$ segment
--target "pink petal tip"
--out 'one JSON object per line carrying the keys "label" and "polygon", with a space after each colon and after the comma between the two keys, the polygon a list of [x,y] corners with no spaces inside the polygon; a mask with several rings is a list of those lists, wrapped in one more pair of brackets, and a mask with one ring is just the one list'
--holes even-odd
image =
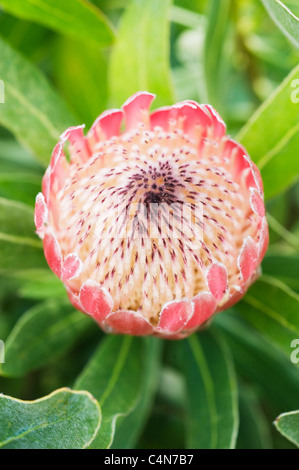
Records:
{"label": "pink petal tip", "polygon": [[61,278],[63,282],[73,279],[79,276],[81,272],[82,268],[82,263],[78,255],[73,253],[74,254],[70,254],[65,258],[62,269],[62,273]]}
{"label": "pink petal tip", "polygon": [[53,235],[49,234],[46,234],[43,241],[45,257],[51,269],[59,278],[61,277],[62,261],[61,251],[58,243],[56,239]]}
{"label": "pink petal tip", "polygon": [[126,130],[129,130],[136,126],[136,125],[143,120],[141,114],[142,110],[148,111],[149,108],[155,96],[154,94],[144,91],[140,91],[131,96],[123,105],[122,108],[124,112],[125,116],[126,126]]}
{"label": "pink petal tip", "polygon": [[122,334],[140,336],[145,336],[150,334],[153,332],[153,328],[151,324],[143,317],[138,313],[134,311],[117,311],[110,314],[106,319],[104,326],[112,329],[113,333],[117,333]]}
{"label": "pink petal tip", "polygon": [[217,307],[217,302],[215,297],[211,294],[207,292],[203,292],[194,297],[192,301],[194,305],[194,312],[191,319],[187,324],[184,329],[186,330],[194,328],[199,326],[206,322],[214,313]]}
{"label": "pink petal tip", "polygon": [[35,210],[34,215],[34,219],[37,232],[38,231],[40,231],[43,227],[47,220],[48,209],[46,204],[44,195],[40,192],[36,197]]}
{"label": "pink petal tip", "polygon": [[181,301],[173,301],[165,305],[161,311],[160,318],[158,326],[158,330],[164,333],[176,333],[183,329],[184,327],[191,318],[193,314],[193,310],[194,308],[191,302],[187,300],[183,300]]}
{"label": "pink petal tip", "polygon": [[80,302],[85,312],[92,316],[97,322],[103,322],[110,313],[112,309],[113,305],[113,301],[109,293],[96,282],[91,280],[87,280],[81,287],[79,296]]}
{"label": "pink petal tip", "polygon": [[258,249],[256,244],[251,237],[247,237],[244,242],[238,259],[238,265],[240,270],[241,276],[244,282],[247,282],[256,269],[258,260]]}
{"label": "pink petal tip", "polygon": [[220,301],[224,295],[227,289],[228,280],[227,269],[223,264],[219,263],[214,263],[209,269],[207,275],[207,281],[210,292],[214,296],[217,301]]}

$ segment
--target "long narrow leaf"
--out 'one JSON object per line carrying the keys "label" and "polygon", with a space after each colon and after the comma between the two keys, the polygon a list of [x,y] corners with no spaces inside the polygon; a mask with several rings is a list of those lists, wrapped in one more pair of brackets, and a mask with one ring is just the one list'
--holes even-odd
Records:
{"label": "long narrow leaf", "polygon": [[140,0],[130,0],[127,9],[122,18],[117,42],[112,52],[109,83],[110,87],[111,100],[115,105],[119,106],[132,94],[140,90],[145,90],[158,94],[154,106],[160,106],[173,103],[174,98],[169,68],[169,24],[168,17],[171,0],[150,0],[146,1]]}
{"label": "long narrow leaf", "polygon": [[238,436],[237,447],[239,449],[271,449],[272,447],[270,428],[267,418],[258,399],[258,394],[255,392],[253,387],[243,386],[240,390],[240,401],[239,405],[240,411],[240,427]]}
{"label": "long narrow leaf", "polygon": [[299,64],[256,112],[240,132],[237,138],[247,149],[251,157],[257,164],[261,170],[265,189],[265,197],[269,198],[278,194],[298,179],[299,171],[299,161],[297,157],[297,151],[299,143],[298,106],[296,87],[299,88]]}
{"label": "long narrow leaf", "polygon": [[70,125],[76,124],[76,120],[69,111],[63,101],[52,89],[44,77],[38,70],[2,39],[0,37],[0,79],[4,82],[5,90],[5,103],[0,105],[0,124],[10,130],[23,145],[31,150],[37,158],[41,160],[45,164],[49,163],[52,151],[63,131]]}
{"label": "long narrow leaf", "polygon": [[[160,358],[162,346],[162,342],[157,339],[147,337],[145,347],[146,357],[142,380],[142,387],[139,393],[139,400],[136,406],[128,416],[121,417],[115,430],[115,436],[111,448],[118,449],[130,449],[134,448],[141,433],[150,412],[151,407],[153,403],[160,371]],[[128,429],[131,429],[130,433],[128,433]]]}
{"label": "long narrow leaf", "polygon": [[16,324],[5,342],[5,363],[1,365],[0,372],[4,375],[10,377],[16,377],[24,375],[29,371],[36,369],[49,363],[60,354],[64,352],[70,348],[78,337],[92,325],[92,320],[88,318],[72,308],[72,306],[63,301],[55,301],[51,300],[37,305],[25,313]]}
{"label": "long narrow leaf", "polygon": [[92,444],[92,448],[102,449],[111,447],[114,437],[119,418],[133,412],[138,405],[144,390],[143,383],[145,379],[144,372],[148,358],[149,350],[146,349],[146,344],[142,338],[113,336],[105,338],[94,355],[81,374],[75,384],[76,389],[86,389],[95,396],[101,405],[103,416],[101,428],[98,434]]}
{"label": "long narrow leaf", "polygon": [[205,76],[207,96],[209,103],[216,107],[220,112],[222,103],[222,90],[223,78],[221,73],[223,62],[223,49],[228,29],[229,12],[231,5],[231,0],[228,0],[220,2],[217,0],[213,0],[209,2],[208,26],[205,40],[204,55],[204,60]]}
{"label": "long narrow leaf", "polygon": [[77,37],[84,40],[91,42],[99,46],[106,46],[112,43],[114,35],[108,20],[98,9],[86,0],[65,0],[57,2],[56,0],[0,0],[0,5],[8,12],[20,18],[39,23],[61,33]]}
{"label": "long narrow leaf", "polygon": [[33,219],[33,209],[22,203],[0,198],[0,271],[12,271],[15,269],[38,268],[45,267],[46,264],[42,249],[42,244],[35,234],[35,229]]}
{"label": "long narrow leaf", "polygon": [[[278,413],[282,410],[293,409],[298,406],[299,387],[298,374],[298,370],[292,363],[289,358],[284,355],[270,343],[250,325],[244,321],[237,310],[233,313],[223,312],[215,317],[214,321],[223,331],[233,356],[236,365],[239,378],[253,385],[263,400],[272,408],[278,409]],[[284,393],[287,389],[288,393]]]}
{"label": "long narrow leaf", "polygon": [[269,341],[279,347],[289,358],[292,352],[291,343],[294,339],[299,338],[299,295],[293,291],[280,281],[264,275],[259,281],[254,284],[244,298],[244,301],[238,304],[236,308],[248,322],[267,337]]}
{"label": "long narrow leaf", "polygon": [[263,3],[269,14],[273,20],[282,31],[295,46],[299,49],[299,18],[294,15],[286,6],[284,3],[279,0],[262,0]]}
{"label": "long narrow leaf", "polygon": [[180,368],[186,379],[187,393],[189,405],[189,413],[187,419],[187,447],[202,449],[230,449],[235,447],[238,428],[238,401],[236,380],[234,370],[229,351],[219,333],[209,331],[194,335],[173,347],[173,357],[179,355],[179,362]]}

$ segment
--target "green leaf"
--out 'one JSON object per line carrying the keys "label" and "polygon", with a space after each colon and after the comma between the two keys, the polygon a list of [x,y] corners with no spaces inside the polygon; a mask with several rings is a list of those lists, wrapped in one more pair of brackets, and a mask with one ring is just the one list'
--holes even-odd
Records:
{"label": "green leaf", "polygon": [[[259,166],[261,170],[263,180],[265,189],[265,194],[267,199],[280,193],[298,180],[299,176],[299,164],[297,156],[297,153],[299,145],[299,125],[297,125],[295,129],[290,129],[290,133],[282,143],[281,141],[277,148],[273,149],[273,153],[269,152]],[[286,114],[284,113],[282,115],[285,119]],[[294,130],[295,134],[291,135]]]}
{"label": "green leaf", "polygon": [[118,418],[122,416],[126,416],[134,411],[139,402],[141,395],[144,390],[144,383],[145,379],[144,372],[148,358],[149,351],[143,338],[132,337],[128,336],[123,337],[117,336],[111,336],[104,339],[95,353],[91,360],[81,374],[75,384],[76,389],[84,388],[94,395],[99,402],[102,410],[102,424],[98,434],[92,444],[92,448],[109,448],[112,444],[118,423]]}
{"label": "green leaf", "polygon": [[220,2],[217,0],[213,0],[209,2],[208,26],[205,39],[204,56],[204,64],[207,100],[211,104],[220,111],[222,111],[223,89],[223,76],[222,72],[223,58],[223,50],[228,29],[229,18],[229,14],[231,6],[231,0],[227,0],[224,2]]}
{"label": "green leaf", "polygon": [[266,9],[273,20],[282,31],[285,35],[298,49],[299,47],[299,19],[279,0],[262,0],[263,3]]}
{"label": "green leaf", "polygon": [[194,11],[191,11],[187,9],[177,6],[173,5],[170,11],[170,20],[173,22],[181,25],[191,29],[194,28],[194,29],[199,28],[197,27],[205,22],[205,16]]}
{"label": "green leaf", "polygon": [[60,2],[53,0],[0,0],[0,5],[8,12],[22,19],[28,20],[39,23],[60,33],[76,37],[100,46],[106,46],[112,43],[114,36],[113,32],[106,17],[102,13],[102,12],[85,0],[64,0]]}
{"label": "green leaf", "polygon": [[15,269],[42,268],[46,266],[42,248],[42,244],[36,235],[33,219],[33,209],[22,203],[0,198],[0,271],[11,271]]}
{"label": "green leaf", "polygon": [[[159,339],[153,338],[145,338],[145,363],[143,371],[143,375],[141,381],[141,387],[139,390],[139,398],[133,411],[126,416],[120,417],[115,430],[115,434],[113,442],[111,446],[112,449],[130,449],[134,448],[146,422],[153,403],[157,387],[160,369],[160,359],[162,347],[162,343]],[[128,429],[130,429],[130,433],[128,433]]]}
{"label": "green leaf", "polygon": [[278,347],[289,357],[292,351],[291,347],[291,343],[294,338],[299,338],[299,295],[293,291],[280,281],[267,276],[264,276],[250,288],[243,301],[236,306],[236,310],[253,326]]}
{"label": "green leaf", "polygon": [[228,350],[220,334],[211,330],[202,332],[174,345],[172,352],[174,357],[178,355],[179,366],[186,379],[189,412],[187,419],[187,448],[206,449],[231,449],[235,447],[238,429],[238,401],[236,380],[232,361]]}
{"label": "green leaf", "polygon": [[[35,173],[40,175],[42,177],[44,170],[44,166],[37,161],[32,155],[32,154],[22,147],[18,142],[13,139],[7,139],[1,138],[0,157],[0,166],[1,172],[18,172],[18,171]],[[1,106],[0,109],[1,112]]]}
{"label": "green leaf", "polygon": [[[299,238],[294,234],[285,228],[286,227],[276,220],[268,211],[267,215],[267,219],[269,226],[270,229],[274,232],[287,243],[290,247],[294,248],[298,253],[299,249]],[[284,210],[285,215],[287,215],[287,211],[288,207],[286,206],[285,205]],[[288,205],[290,201],[286,201],[286,205]],[[270,241],[271,239],[271,231],[270,233]],[[285,220],[285,225],[287,222],[287,220]]]}
{"label": "green leaf", "polygon": [[165,449],[183,449],[185,446],[185,422],[186,410],[185,381],[183,375],[178,371],[171,367],[163,366],[160,375],[159,384],[152,410],[141,438],[138,442],[138,448]]}
{"label": "green leaf", "polygon": [[[294,409],[298,404],[299,389],[298,370],[290,361],[290,357],[286,357],[260,334],[243,320],[236,307],[233,312],[227,311],[215,316],[214,323],[221,328],[224,333],[229,346],[234,358],[239,378],[243,379],[247,383],[251,383],[263,400],[269,407],[273,407],[278,410],[274,412],[274,417],[283,409]],[[288,393],[284,393],[287,389]]]}
{"label": "green leaf", "polygon": [[87,391],[73,391],[66,388],[57,390],[48,396],[32,401],[24,401],[0,394],[0,448],[5,449],[77,449],[86,448],[93,439],[100,425],[101,417],[100,407],[95,399]]}
{"label": "green leaf", "polygon": [[5,13],[0,4],[0,26],[1,36],[5,37],[9,41],[10,45],[35,63],[38,61],[39,63],[45,60],[53,34],[40,25],[25,21],[10,15],[9,13]]}
{"label": "green leaf", "polygon": [[21,201],[25,203],[34,206],[36,194],[40,191],[41,182],[41,178],[39,174],[29,172],[25,173],[24,172],[4,173],[0,173],[0,197],[5,198]]}
{"label": "green leaf", "polygon": [[56,55],[54,74],[56,82],[59,86],[68,102],[74,109],[86,126],[90,127],[99,114],[106,109],[107,93],[107,60],[103,51],[91,46],[85,44],[80,41],[68,38],[60,37],[55,49]]}
{"label": "green leaf", "polygon": [[52,89],[42,74],[31,64],[17,52],[8,45],[4,40],[0,38],[0,79],[3,80],[5,87],[5,103],[0,106],[0,124],[10,130],[23,145],[31,150],[36,157],[40,159],[43,163],[48,164],[54,147],[59,139],[60,136],[68,126],[76,124],[76,120],[71,114],[62,100]]}
{"label": "green leaf", "polygon": [[299,73],[299,66],[297,66],[269,98],[257,111],[248,122],[236,138],[245,146],[251,157],[257,164],[261,171],[264,183],[266,199],[272,197],[284,190],[298,179],[299,171],[299,161],[297,157],[297,153],[299,142],[298,105]]}
{"label": "green leaf", "polygon": [[65,302],[53,301],[49,301],[39,304],[24,313],[16,324],[5,342],[5,363],[1,365],[0,371],[4,376],[13,377],[21,376],[30,371],[46,365],[73,345],[77,338],[92,325],[92,320],[87,317],[80,312],[74,311],[73,307]]}
{"label": "green leaf", "polygon": [[42,178],[44,169],[31,154],[19,145],[19,143],[12,139],[1,139],[0,158],[0,197],[8,199],[17,200],[34,207],[36,194],[40,191]]}
{"label": "green leaf", "polygon": [[262,266],[264,274],[275,277],[284,283],[289,287],[294,290],[299,290],[299,256],[279,255],[269,255],[264,258]]}
{"label": "green leaf", "polygon": [[18,295],[23,298],[39,300],[58,298],[67,298],[66,290],[64,284],[54,274],[50,269],[38,269],[34,270],[16,271],[12,273],[9,273],[11,277],[19,281],[20,285],[17,290]]}
{"label": "green leaf", "polygon": [[269,449],[273,448],[271,438],[270,427],[264,412],[256,394],[253,389],[247,385],[240,388],[240,401],[239,405],[240,413],[240,427],[238,436],[237,447],[239,449]]}
{"label": "green leaf", "polygon": [[292,411],[294,412],[283,413],[276,419],[274,424],[276,428],[281,434],[298,447],[299,447],[299,411]]}
{"label": "green leaf", "polygon": [[92,3],[99,7],[103,11],[108,12],[111,10],[116,9],[120,9],[124,8],[128,0],[92,0]]}
{"label": "green leaf", "polygon": [[156,94],[155,107],[174,103],[174,94],[170,76],[169,55],[169,23],[168,18],[171,0],[150,0],[146,1],[140,0],[130,0],[122,19],[116,44],[112,52],[109,73],[110,92],[112,103],[119,107],[130,95],[140,90],[145,90]]}

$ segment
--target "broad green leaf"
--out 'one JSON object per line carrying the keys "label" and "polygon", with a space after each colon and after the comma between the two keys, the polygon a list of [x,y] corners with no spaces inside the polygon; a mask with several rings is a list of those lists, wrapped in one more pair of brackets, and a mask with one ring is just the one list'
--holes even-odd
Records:
{"label": "broad green leaf", "polygon": [[79,377],[75,384],[75,389],[82,389],[82,387],[94,395],[99,402],[102,410],[102,424],[98,434],[92,444],[91,448],[108,448],[112,445],[119,417],[126,416],[134,411],[139,402],[141,395],[144,391],[144,369],[148,367],[147,365],[149,350],[146,346],[148,344],[141,338],[127,336],[123,337],[119,336],[111,336],[104,339],[88,364]]}
{"label": "broad green leaf", "polygon": [[[162,342],[158,339],[152,338],[145,338],[145,365],[143,370],[143,374],[139,391],[139,400],[132,412],[126,416],[120,417],[115,430],[115,434],[113,442],[111,446],[112,449],[130,449],[134,448],[142,431],[151,409],[154,400],[160,369],[160,359],[162,346]],[[128,429],[130,429],[130,433],[128,433]]]}
{"label": "broad green leaf", "polygon": [[297,0],[283,0],[283,3],[290,9],[298,16],[299,16],[299,5]]}
{"label": "broad green leaf", "polygon": [[0,198],[0,271],[11,271],[15,269],[38,268],[45,267],[46,265],[41,242],[36,235],[33,219],[33,209],[22,203]]}
{"label": "broad green leaf", "polygon": [[293,291],[280,281],[267,276],[264,276],[250,288],[243,301],[238,304],[236,308],[248,322],[267,337],[269,341],[276,345],[289,357],[292,351],[291,347],[291,343],[294,338],[299,338],[299,295]]}
{"label": "broad green leaf", "polygon": [[231,4],[231,0],[228,0],[220,2],[217,0],[213,0],[209,2],[208,24],[205,41],[204,54],[204,64],[206,88],[208,102],[221,111],[223,91],[223,76],[222,72],[223,58],[223,50],[228,29],[229,15]]}
{"label": "broad green leaf", "polygon": [[299,142],[298,104],[299,100],[298,96],[299,90],[299,66],[297,66],[269,98],[256,112],[241,131],[236,138],[245,146],[251,157],[257,164],[261,171],[264,183],[265,191],[265,197],[269,198],[279,193],[284,190],[298,179],[299,171],[299,161],[297,157]]}
{"label": "broad green leaf", "polygon": [[[239,377],[248,383],[251,383],[265,402],[270,406],[278,410],[274,415],[273,418],[283,409],[287,410],[292,409],[298,405],[299,388],[298,371],[296,367],[291,363],[290,358],[284,355],[270,343],[264,339],[262,335],[255,330],[243,320],[236,307],[234,312],[223,312],[215,317],[214,322],[225,334],[226,339],[233,355]],[[288,393],[284,392],[288,389]]]}
{"label": "broad green leaf", "polygon": [[16,377],[24,375],[29,371],[33,370],[46,365],[58,356],[70,348],[82,333],[92,326],[92,320],[74,309],[69,303],[56,301],[53,300],[38,304],[23,314],[9,335],[5,343],[5,363],[1,365],[0,373],[9,377]]}
{"label": "broad green leaf", "polygon": [[262,0],[263,3],[269,14],[273,20],[282,31],[295,46],[299,49],[299,19],[288,9],[284,3],[279,0]]}
{"label": "broad green leaf", "polygon": [[81,120],[89,127],[102,111],[106,110],[107,92],[107,61],[104,52],[95,47],[84,44],[80,41],[65,37],[61,37],[57,42],[55,50],[56,54],[55,67],[54,71],[55,75],[55,80],[61,89],[70,106],[75,109]]}
{"label": "broad green leaf", "polygon": [[113,32],[109,23],[101,11],[85,0],[65,0],[58,2],[55,0],[0,0],[0,5],[9,13],[23,19],[39,23],[56,31],[63,34],[74,36],[100,46],[106,46],[112,43],[114,36]]}
{"label": "broad green leaf", "polygon": [[96,400],[87,391],[73,391],[66,388],[57,390],[48,396],[32,401],[24,401],[0,394],[0,448],[5,449],[79,449],[86,448],[91,442],[100,426],[101,418],[100,408]]}
{"label": "broad green leaf", "polygon": [[169,55],[169,23],[168,18],[171,0],[150,0],[146,1],[140,0],[131,0],[122,18],[117,41],[112,52],[109,73],[110,97],[114,105],[119,106],[131,95],[140,90],[145,90],[156,94],[155,107],[173,103],[174,99],[173,87],[170,76]]}
{"label": "broad green leaf", "polygon": [[276,419],[274,424],[276,428],[281,434],[298,447],[299,447],[299,411],[292,411],[294,412],[283,413]]}
{"label": "broad green leaf", "polygon": [[283,282],[289,287],[294,290],[299,290],[299,256],[281,255],[269,255],[264,258],[262,266],[263,272],[265,274],[276,278]]}
{"label": "broad green leaf", "polygon": [[52,151],[62,133],[68,126],[76,124],[76,120],[71,114],[62,100],[52,89],[42,74],[31,64],[16,51],[9,46],[4,40],[0,38],[0,79],[3,80],[5,87],[5,103],[0,106],[0,124],[10,130],[23,145],[31,150],[33,154],[45,164],[49,163]]}
{"label": "broad green leaf", "polygon": [[187,448],[208,449],[231,449],[235,447],[238,429],[238,404],[237,387],[233,364],[228,350],[220,334],[212,330],[202,332],[174,345],[172,352],[174,357],[178,355],[179,366],[186,380],[188,404],[187,429]]}

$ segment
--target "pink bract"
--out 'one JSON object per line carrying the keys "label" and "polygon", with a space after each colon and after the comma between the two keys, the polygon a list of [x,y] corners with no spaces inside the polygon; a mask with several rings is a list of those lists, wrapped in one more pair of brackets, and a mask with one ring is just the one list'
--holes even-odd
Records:
{"label": "pink bract", "polygon": [[[127,100],[121,109],[112,109],[101,114],[85,137],[82,126],[70,128],[65,131],[53,152],[50,164],[43,178],[42,191],[36,197],[35,220],[37,234],[43,239],[45,256],[49,266],[65,285],[70,300],[76,308],[93,317],[103,330],[110,333],[137,335],[153,335],[174,339],[184,338],[204,325],[214,314],[227,308],[239,300],[258,276],[260,264],[268,247],[268,227],[265,215],[262,180],[259,171],[242,146],[226,135],[226,126],[217,112],[210,105],[201,105],[193,101],[186,101],[148,112],[155,95],[145,92],[138,92]],[[65,150],[68,142],[68,158]]]}

